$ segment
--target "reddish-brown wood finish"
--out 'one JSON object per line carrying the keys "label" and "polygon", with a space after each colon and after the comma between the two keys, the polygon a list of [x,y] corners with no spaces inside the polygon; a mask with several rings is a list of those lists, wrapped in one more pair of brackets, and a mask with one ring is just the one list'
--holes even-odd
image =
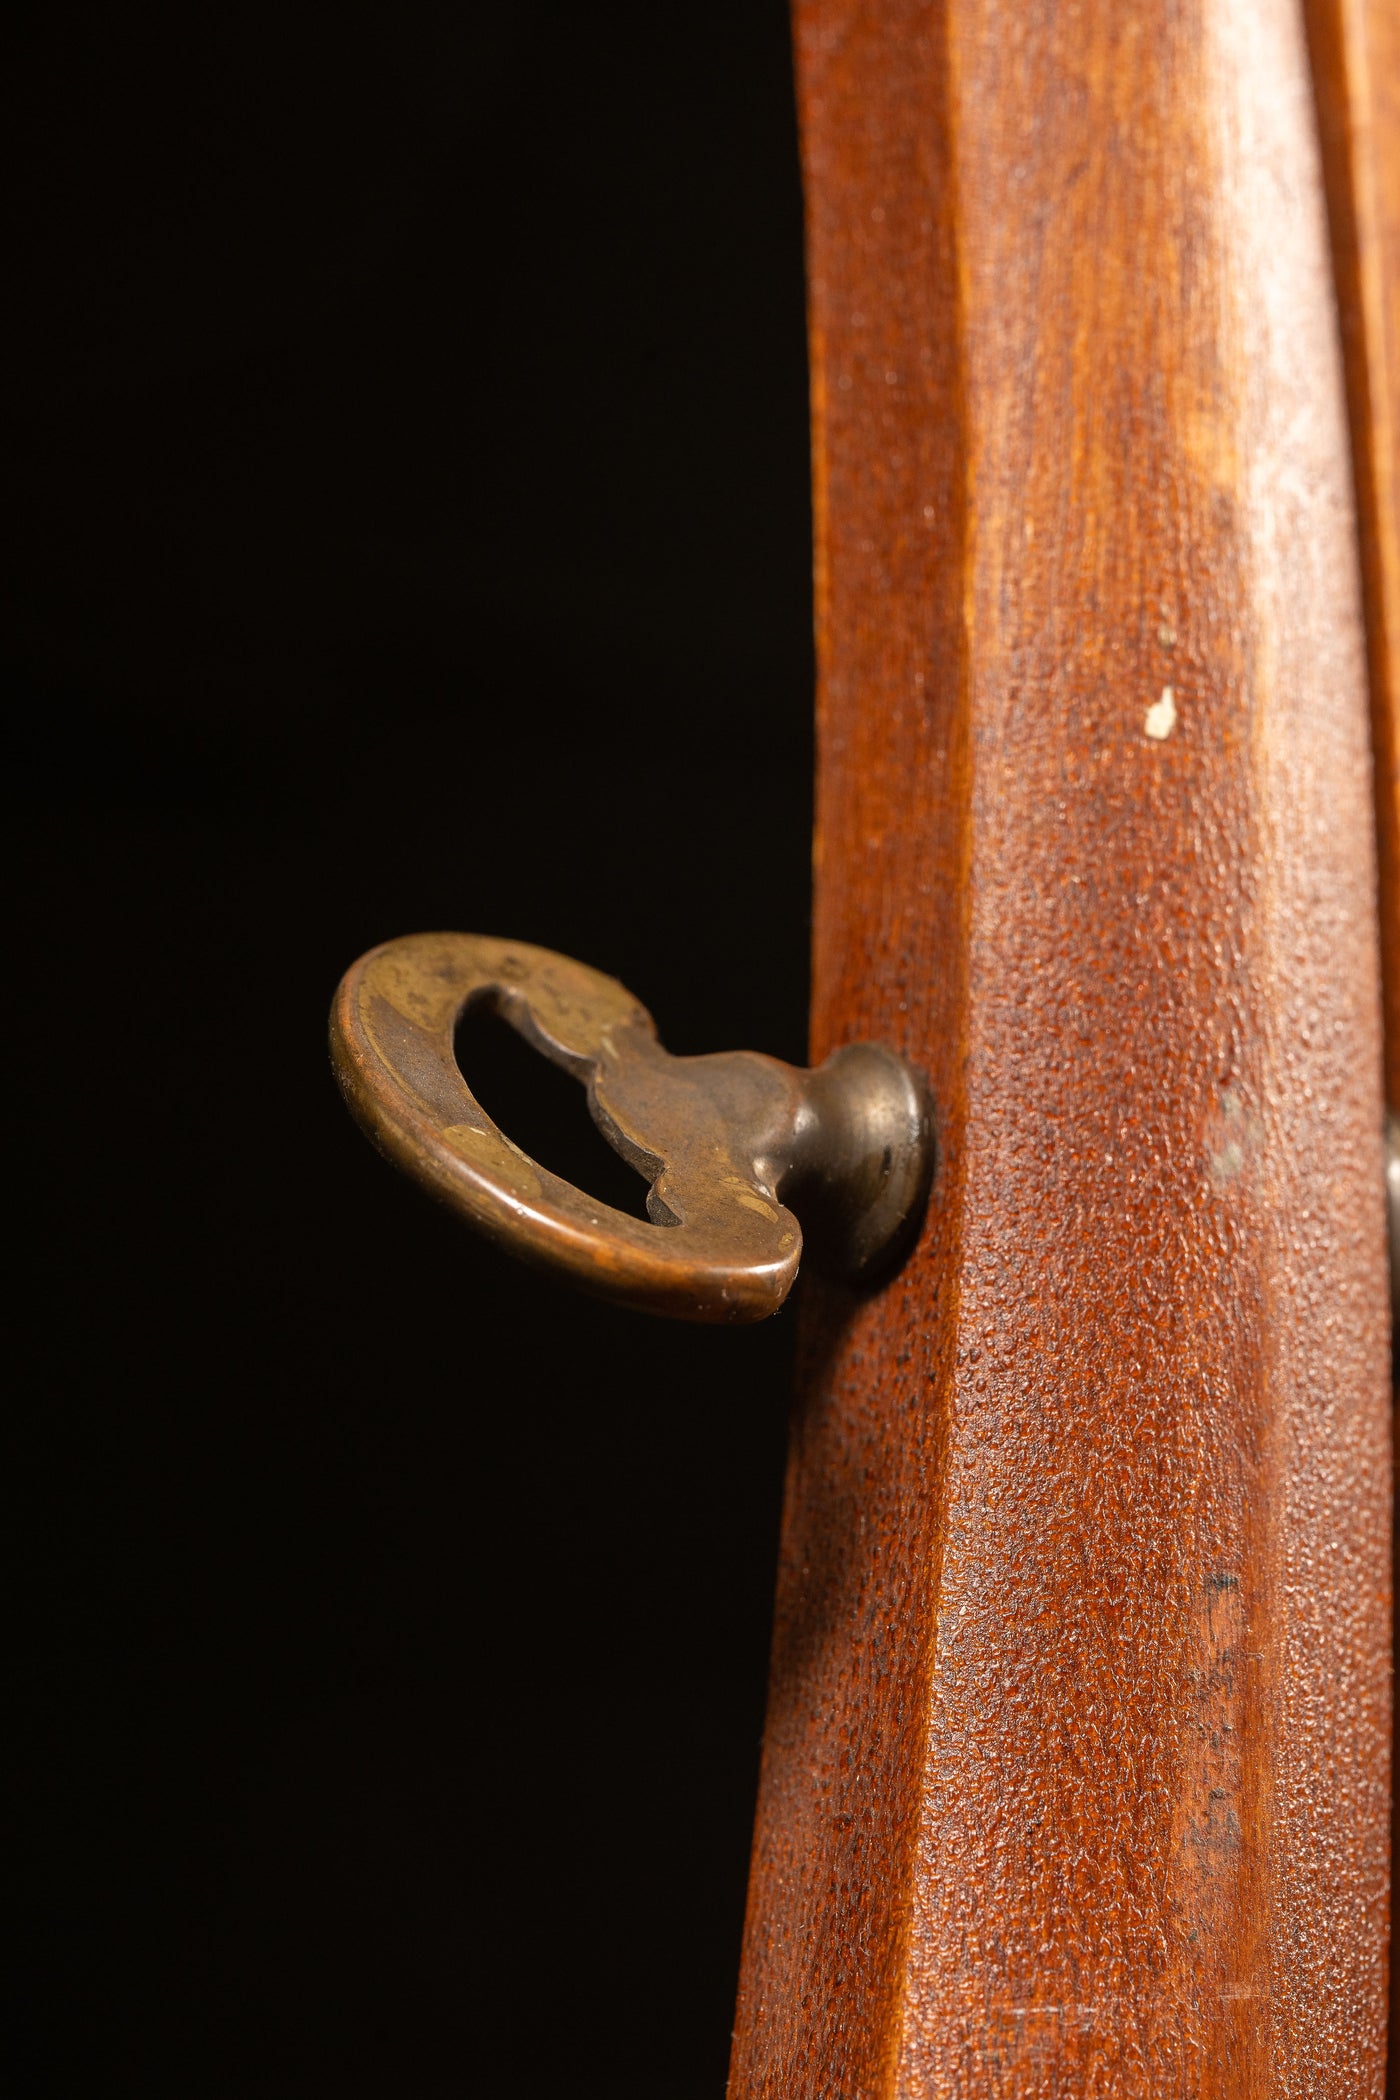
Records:
{"label": "reddish-brown wood finish", "polygon": [[788,1487],[768,1722],[730,2100],[1352,2096],[1378,2093],[1384,2071],[1390,1519],[1377,942],[1365,683],[1341,377],[1303,21],[1288,0],[1108,0],[1017,8],[975,0],[798,0],[797,47],[808,211],[821,686],[813,1051],[875,1035],[924,1063],[936,1089],[942,1156],[925,1239],[898,1281],[872,1302],[812,1293]]}
{"label": "reddish-brown wood finish", "polygon": [[1387,1095],[1392,1107],[1400,1107],[1400,0],[1306,0],[1346,367],[1368,643],[1379,850]]}
{"label": "reddish-brown wood finish", "polygon": [[[1400,1108],[1400,0],[1305,0],[1345,365],[1367,638],[1377,830],[1386,1096],[1392,1109]],[[1400,2096],[1400,2053],[1391,2045],[1387,2092]],[[1391,1934],[1390,2003],[1397,1999],[1397,1942]]]}

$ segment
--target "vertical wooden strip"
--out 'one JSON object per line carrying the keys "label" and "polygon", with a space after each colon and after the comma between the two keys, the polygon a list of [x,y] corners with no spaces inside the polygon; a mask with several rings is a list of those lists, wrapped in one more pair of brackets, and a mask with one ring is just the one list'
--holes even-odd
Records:
{"label": "vertical wooden strip", "polygon": [[[1378,859],[1386,1098],[1392,1110],[1400,1106],[1400,0],[1305,0],[1344,357],[1367,638]],[[1400,2054],[1391,2041],[1387,2091],[1400,2094]],[[1390,2004],[1397,2004],[1397,1941],[1391,1931]]]}
{"label": "vertical wooden strip", "polygon": [[1346,368],[1367,630],[1379,848],[1387,1095],[1392,1107],[1400,1106],[1400,0],[1305,0],[1317,102]]}
{"label": "vertical wooden strip", "polygon": [[886,2093],[896,2069],[909,1977],[910,1898],[928,1725],[931,1621],[937,1609],[946,1430],[956,1342],[964,1114],[970,765],[964,624],[967,434],[957,313],[956,201],[947,37],[933,7],[809,8],[796,16],[809,256],[819,679],[813,1057],[850,1035],[877,1033],[915,1048],[939,1099],[937,1196],[919,1257],[881,1299],[862,1309],[831,1293],[808,1306],[792,1440],[764,1763],[731,2090],[735,2096]]}
{"label": "vertical wooden strip", "polygon": [[899,1280],[868,1304],[826,1293],[810,1304],[786,1510],[771,1700],[732,2079],[732,2097],[1374,2094],[1383,2078],[1388,1735],[1389,1521],[1377,962],[1365,686],[1340,375],[1303,29],[1292,0],[1167,0],[1014,11],[980,0],[800,0],[796,19],[809,221],[821,678],[813,1053],[876,1034],[924,1062],[939,1100],[941,1164],[926,1237]]}

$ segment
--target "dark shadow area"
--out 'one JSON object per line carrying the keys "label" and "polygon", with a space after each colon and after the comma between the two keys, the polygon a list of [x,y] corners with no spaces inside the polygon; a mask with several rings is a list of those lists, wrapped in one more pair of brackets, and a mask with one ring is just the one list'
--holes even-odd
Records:
{"label": "dark shadow area", "polygon": [[505,1261],[393,1176],[350,1123],[328,1073],[324,1018],[340,971],[373,942],[424,926],[497,932],[574,953],[628,983],[678,1053],[744,1046],[805,1057],[812,676],[800,204],[783,6],[173,11],[140,1],[120,14],[66,3],[23,17],[0,75],[0,156],[10,231],[0,614],[18,922],[11,950],[18,1054],[27,1350],[7,1412],[15,1616],[11,1879],[23,1944],[3,2029],[7,2093],[253,2100],[497,2095],[719,2100],[725,2079],[762,1713],[795,1316],[734,1333],[672,1326],[600,1307]]}
{"label": "dark shadow area", "polygon": [[615,1209],[646,1221],[647,1183],[610,1145],[591,1118],[583,1083],[536,1051],[488,1001],[478,999],[466,1007],[453,1037],[457,1063],[475,1099],[505,1135],[538,1164]]}

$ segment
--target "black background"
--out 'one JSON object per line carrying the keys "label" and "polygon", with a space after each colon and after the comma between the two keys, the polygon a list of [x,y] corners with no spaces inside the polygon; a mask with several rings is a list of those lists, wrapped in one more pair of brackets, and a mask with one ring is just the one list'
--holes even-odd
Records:
{"label": "black background", "polygon": [[[800,209],[786,17],[779,0],[684,6],[73,7],[56,0],[12,30],[0,102],[7,240],[0,594],[21,928],[12,944],[21,1136],[35,1140],[36,1195],[16,1200],[40,1269],[24,1298],[39,1344],[17,1396],[14,1720],[21,1941],[8,2091],[28,2094],[713,2096],[723,2091],[756,1773],[794,1315],[731,1334],[618,1315],[508,1265],[393,1178],[353,1130],[328,1079],[323,1018],[339,971],[379,938],[444,925],[556,945],[624,978],[681,1052],[744,1045],[804,1058],[812,667]],[[586,1178],[612,1167],[571,1083],[485,1031],[466,1054],[489,1107],[549,1163]]]}

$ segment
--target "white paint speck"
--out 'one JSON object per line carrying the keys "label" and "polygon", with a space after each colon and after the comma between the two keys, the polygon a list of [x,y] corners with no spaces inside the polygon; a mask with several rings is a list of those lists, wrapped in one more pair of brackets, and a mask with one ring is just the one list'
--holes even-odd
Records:
{"label": "white paint speck", "polygon": [[1160,699],[1145,711],[1144,729],[1148,738],[1159,741],[1164,740],[1170,735],[1176,724],[1177,718],[1174,689],[1170,684],[1163,688]]}

